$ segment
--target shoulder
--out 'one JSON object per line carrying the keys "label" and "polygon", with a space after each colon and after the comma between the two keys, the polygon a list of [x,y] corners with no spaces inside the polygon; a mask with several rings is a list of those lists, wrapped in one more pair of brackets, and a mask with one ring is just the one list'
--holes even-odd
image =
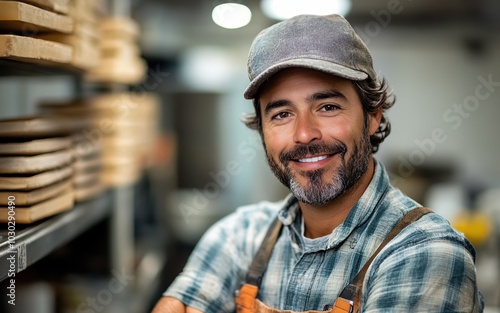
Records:
{"label": "shoulder", "polygon": [[[421,253],[425,251],[429,252],[437,248],[441,249],[441,253],[434,253],[433,256],[444,258],[452,256],[453,254],[448,254],[444,246],[456,251],[454,254],[462,253],[471,257],[472,261],[475,261],[475,250],[471,243],[465,238],[463,234],[454,229],[446,219],[438,214],[432,212],[423,216],[403,229],[382,251],[380,255],[379,261],[398,251],[412,249]],[[414,209],[422,206],[417,202],[403,194],[397,189],[391,186],[383,200],[380,209],[377,213],[377,220],[385,220],[391,230],[395,224],[409,212]]]}
{"label": "shoulder", "polygon": [[481,300],[477,287],[477,282],[475,270],[475,250],[468,240],[460,233],[453,229],[446,219],[434,213],[429,213],[405,228],[386,246],[374,260],[365,279],[366,293],[364,297],[367,308],[392,308],[399,307],[403,312],[412,308],[419,310],[439,308],[439,312],[453,312],[460,307],[472,312],[472,306],[478,304]]}
{"label": "shoulder", "polygon": [[[475,253],[474,249],[468,240],[460,232],[456,231],[444,217],[435,213],[430,213],[425,215],[405,228],[400,233],[387,247],[404,246],[425,242],[442,241],[448,241],[453,242],[471,252]],[[388,232],[402,218],[409,212],[414,209],[423,206],[406,195],[405,195],[398,189],[390,185],[386,193],[376,211],[374,220],[379,222],[384,221],[385,226],[389,227]]]}
{"label": "shoulder", "polygon": [[[432,212],[423,216],[419,219],[406,227],[392,240],[388,246],[389,250],[396,250],[417,245],[421,245],[425,248],[431,249],[436,245],[446,243],[451,246],[470,254],[474,260],[475,258],[475,249],[463,234],[454,229],[450,224],[448,220],[438,214]],[[411,210],[405,209],[402,215],[406,214]]]}

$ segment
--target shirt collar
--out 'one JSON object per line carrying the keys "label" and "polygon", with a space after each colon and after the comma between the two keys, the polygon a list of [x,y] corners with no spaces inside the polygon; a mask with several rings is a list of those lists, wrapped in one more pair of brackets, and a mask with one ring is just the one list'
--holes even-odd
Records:
{"label": "shirt collar", "polygon": [[[328,247],[333,247],[344,241],[350,235],[354,229],[368,220],[379,204],[389,187],[389,179],[386,171],[382,163],[375,159],[375,169],[374,174],[370,183],[363,194],[351,210],[346,219],[343,223],[333,230],[328,239],[327,243]],[[284,226],[289,226],[293,224],[300,215],[298,201],[294,196],[290,194],[285,198],[283,206],[278,215]]]}

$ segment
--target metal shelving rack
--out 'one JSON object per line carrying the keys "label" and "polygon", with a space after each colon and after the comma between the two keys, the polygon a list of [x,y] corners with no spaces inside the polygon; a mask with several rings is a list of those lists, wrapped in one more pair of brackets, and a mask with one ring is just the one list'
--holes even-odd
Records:
{"label": "metal shelving rack", "polygon": [[[82,234],[93,226],[106,219],[110,220],[109,227],[110,265],[112,269],[131,274],[135,277],[134,283],[124,292],[116,296],[117,307],[112,311],[134,313],[143,312],[151,300],[152,295],[159,282],[160,277],[166,261],[166,256],[164,252],[157,249],[148,249],[140,256],[135,255],[136,244],[134,237],[134,185],[109,188],[104,194],[90,200],[77,204],[71,210],[29,225],[16,225],[16,232],[15,241],[12,246],[8,239],[6,230],[0,230],[0,283],[8,278],[10,263],[9,258],[14,254],[16,258],[16,275]],[[11,60],[0,59],[0,77],[24,77],[67,76],[74,81],[76,94],[82,94],[82,77],[83,71],[69,66],[58,65],[48,66]],[[130,16],[131,10],[131,0],[108,0],[109,14],[113,16]],[[127,85],[113,84],[104,87],[110,92],[122,92],[128,89]]]}
{"label": "metal shelving rack", "polygon": [[[109,190],[102,195],[84,202],[78,203],[68,211],[45,219],[34,224],[24,225],[17,224],[14,238],[10,242],[8,237],[7,224],[0,231],[0,282],[8,278],[11,262],[10,260],[14,254],[16,261],[14,262],[16,275],[65,244],[83,233],[94,225],[112,214],[112,194]],[[68,76],[75,81],[75,85],[80,84],[81,70],[65,65],[46,66],[38,64],[5,59],[0,59],[0,77],[34,77],[57,76]]]}
{"label": "metal shelving rack", "polygon": [[111,211],[111,194],[109,191],[98,197],[78,204],[69,211],[44,220],[35,224],[22,227],[19,225],[15,225],[20,229],[16,232],[15,241],[9,241],[5,231],[0,232],[1,239],[0,242],[0,282],[8,277],[11,256],[14,256],[16,260],[16,274],[24,270],[52,252],[59,247],[67,243],[110,215]]}

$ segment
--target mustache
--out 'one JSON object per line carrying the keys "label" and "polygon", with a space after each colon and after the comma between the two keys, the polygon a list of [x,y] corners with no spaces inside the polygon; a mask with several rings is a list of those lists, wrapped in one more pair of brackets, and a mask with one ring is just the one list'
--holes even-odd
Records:
{"label": "mustache", "polygon": [[308,156],[320,154],[326,154],[331,155],[339,153],[344,154],[346,153],[347,149],[346,145],[340,142],[335,142],[330,144],[322,143],[317,143],[305,145],[298,145],[290,150],[282,152],[279,157],[281,163],[286,164],[290,161],[299,159],[304,158]]}

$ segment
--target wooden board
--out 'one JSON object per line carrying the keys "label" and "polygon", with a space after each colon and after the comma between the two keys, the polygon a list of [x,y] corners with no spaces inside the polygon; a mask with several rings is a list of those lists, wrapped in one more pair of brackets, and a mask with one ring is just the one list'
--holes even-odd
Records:
{"label": "wooden board", "polygon": [[78,22],[74,24],[73,31],[71,34],[58,33],[54,33],[56,32],[36,34],[34,37],[41,39],[53,41],[66,44],[74,44],[79,41],[84,41],[95,45],[98,50],[100,47],[100,34],[98,26],[87,23]]}
{"label": "wooden board", "polygon": [[98,15],[98,16],[109,15],[108,13],[108,9],[107,7],[108,1],[104,0],[87,0],[93,9]]}
{"label": "wooden board", "polygon": [[[104,164],[113,164],[115,163],[123,166],[127,166],[131,162],[137,162],[140,155],[144,150],[142,146],[137,142],[134,147],[121,146],[107,147],[103,150],[102,157]],[[134,163],[130,164],[133,165]]]}
{"label": "wooden board", "polygon": [[19,2],[22,2],[27,3],[40,8],[67,15],[69,12],[69,4],[70,0],[23,0]]}
{"label": "wooden board", "polygon": [[99,184],[101,179],[101,171],[93,171],[95,172],[83,173],[85,172],[76,173],[73,177],[73,183],[75,187],[88,186],[92,185]]}
{"label": "wooden board", "polygon": [[71,46],[40,39],[13,35],[0,35],[0,58],[16,60],[44,65],[63,64],[68,64],[71,63],[73,51]]}
{"label": "wooden board", "polygon": [[[74,34],[69,34],[47,33],[36,36],[36,38],[65,44],[72,47],[73,51],[73,56],[71,64],[77,68],[83,69],[87,70],[98,66],[101,56],[101,52],[98,46],[98,34],[92,35],[91,28],[85,27],[80,27],[78,34],[76,28]],[[77,23],[74,27],[78,27]]]}
{"label": "wooden board", "polygon": [[70,33],[73,29],[73,21],[71,17],[59,14],[42,9],[32,5],[16,1],[0,1],[0,30],[5,31],[10,31],[33,35],[42,32],[55,31],[65,33]]}
{"label": "wooden board", "polygon": [[102,111],[98,113],[115,117],[118,116],[123,117],[129,115],[143,118],[157,115],[158,107],[158,97],[151,93],[144,93],[127,93],[103,94],[92,98],[92,105]]}
{"label": "wooden board", "polygon": [[70,2],[70,10],[69,14],[72,16],[75,21],[80,22],[84,22],[97,24],[99,20],[98,10],[95,4],[88,0],[75,0]]}
{"label": "wooden board", "polygon": [[88,141],[76,143],[73,146],[73,152],[74,160],[87,160],[92,159],[99,158],[102,153],[102,149],[100,145],[95,145],[93,141],[88,140]]}
{"label": "wooden board", "polygon": [[67,149],[72,146],[72,142],[71,138],[67,137],[58,137],[54,138],[50,138],[31,140],[26,141],[10,142],[0,142],[0,155],[33,155],[57,151]]}
{"label": "wooden board", "polygon": [[[127,154],[115,154],[111,153],[103,155],[102,161],[107,170],[110,166],[117,169],[123,169],[125,168],[133,170],[139,170],[140,161],[140,157],[138,152]],[[102,151],[105,153],[107,151]]]}
{"label": "wooden board", "polygon": [[78,45],[74,46],[74,57],[72,63],[75,67],[86,70],[90,70],[97,67],[99,64],[101,56],[100,55],[100,51],[93,44],[89,42],[81,41]]}
{"label": "wooden board", "polygon": [[72,151],[70,150],[59,151],[32,156],[6,157],[0,157],[0,174],[32,174],[41,173],[56,168],[63,167],[71,162],[73,158]]}
{"label": "wooden board", "polygon": [[54,116],[36,116],[32,117],[13,119],[0,120],[0,137],[5,138],[28,138],[32,139],[37,138],[44,138],[55,135],[65,135],[70,133],[75,125],[66,119]]}
{"label": "wooden board", "polygon": [[99,42],[101,37],[100,28],[98,24],[86,22],[84,21],[77,21],[74,25],[74,29],[73,34],[84,40],[89,40],[94,43],[95,43],[97,48],[99,46]]}
{"label": "wooden board", "polygon": [[98,194],[102,193],[105,189],[104,185],[101,183],[97,184],[95,184],[88,186],[80,187],[76,187],[74,191],[75,199],[76,202],[81,202],[98,195]]}
{"label": "wooden board", "polygon": [[133,42],[139,37],[140,31],[138,23],[134,20],[130,18],[126,17],[109,17],[101,21],[100,26],[102,38],[109,38],[125,40]]}
{"label": "wooden board", "polygon": [[81,38],[72,34],[47,33],[46,33],[39,35],[35,36],[35,38],[59,43],[74,47],[74,46],[78,44],[81,39]]}
{"label": "wooden board", "polygon": [[[71,209],[74,205],[74,193],[72,188],[66,190],[63,194],[34,205],[22,207],[16,205],[15,212],[15,222],[21,224],[28,224],[36,221]],[[9,211],[7,207],[0,206],[0,222],[8,222],[8,215]]]}
{"label": "wooden board", "polygon": [[111,150],[115,148],[115,147],[119,149],[123,147],[127,147],[136,146],[137,144],[137,140],[133,138],[122,136],[121,137],[117,136],[108,136],[103,138],[102,145],[107,148],[111,149]]}
{"label": "wooden board", "polygon": [[0,176],[0,190],[31,190],[44,187],[65,179],[69,177],[73,174],[73,169],[69,166],[67,167],[57,169],[34,175],[13,177],[9,176]]}
{"label": "wooden board", "polygon": [[98,66],[91,71],[85,78],[89,81],[93,82],[127,84],[139,84],[143,79],[146,73],[147,69],[145,61],[139,58],[135,60],[123,59],[117,59],[113,58],[111,59],[103,59]]}
{"label": "wooden board", "polygon": [[44,187],[30,191],[0,191],[0,205],[8,205],[8,197],[15,197],[15,201],[16,206],[26,206],[35,204],[48,199],[57,195],[68,189],[72,186],[72,179],[66,179],[66,180],[58,182],[54,184]]}
{"label": "wooden board", "polygon": [[139,142],[144,139],[144,135],[150,133],[146,130],[148,125],[141,120],[136,118],[135,120],[131,118],[124,119],[119,117],[111,120],[108,118],[100,119],[95,119],[93,125],[97,128],[105,123],[107,126],[105,136],[108,136],[124,132],[128,134],[133,138],[137,138]]}
{"label": "wooden board", "polygon": [[67,115],[89,116],[103,119],[106,118],[114,120],[140,120],[148,122],[153,118],[158,118],[158,97],[151,93],[140,92],[142,93],[123,93],[103,94],[84,99],[80,99],[72,101],[60,103],[54,103],[46,102],[39,104],[39,108],[44,112],[55,113]]}
{"label": "wooden board", "polygon": [[145,135],[144,133],[138,131],[138,129],[130,127],[110,127],[108,132],[105,137],[113,137],[115,136],[119,138],[125,137],[129,137],[135,140],[137,141],[135,142],[140,142],[144,141]]}
{"label": "wooden board", "polygon": [[64,115],[73,117],[74,116],[80,117],[84,116],[85,118],[89,117],[93,117],[93,112],[92,107],[88,101],[82,100],[75,100],[67,102],[53,103],[46,102],[38,104],[38,108],[44,113]]}
{"label": "wooden board", "polygon": [[77,174],[89,172],[99,171],[101,170],[103,166],[102,161],[100,157],[94,157],[96,158],[84,159],[77,159],[73,164],[73,168],[76,176]]}
{"label": "wooden board", "polygon": [[102,58],[105,59],[113,58],[134,60],[140,57],[140,49],[138,45],[123,41],[114,39],[107,39],[105,40],[101,40],[99,46],[101,53]]}
{"label": "wooden board", "polygon": [[102,141],[105,135],[105,133],[101,128],[97,127],[91,129],[96,129],[100,131],[93,134],[89,132],[79,132],[72,135],[73,145],[73,150],[75,154],[75,160],[86,160],[91,159],[100,158],[101,153],[103,148]]}

